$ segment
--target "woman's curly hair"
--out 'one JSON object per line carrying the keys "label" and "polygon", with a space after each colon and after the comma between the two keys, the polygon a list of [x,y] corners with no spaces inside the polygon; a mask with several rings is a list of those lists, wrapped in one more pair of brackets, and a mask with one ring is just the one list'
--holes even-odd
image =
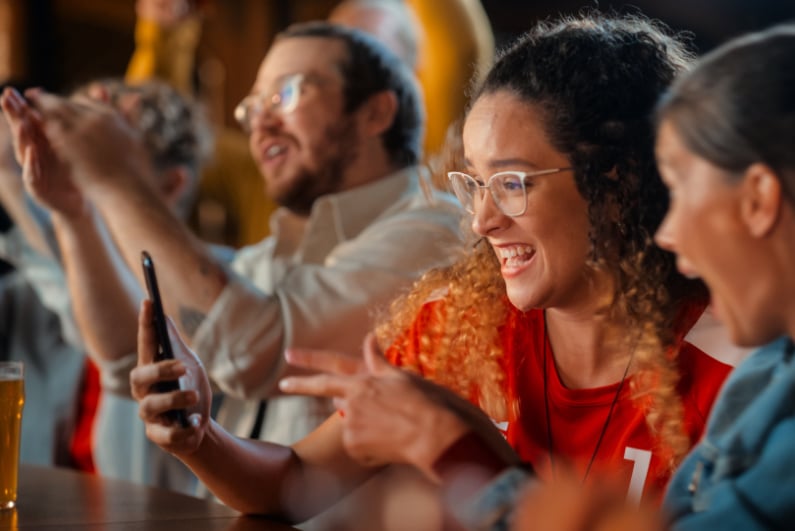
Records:
{"label": "woman's curly hair", "polygon": [[[538,24],[501,54],[473,98],[506,90],[540,111],[550,143],[571,161],[578,190],[588,203],[590,228],[590,265],[612,273],[615,289],[611,314],[637,333],[627,340],[627,349],[633,349],[635,397],[645,409],[648,422],[673,466],[692,445],[684,428],[684,410],[676,389],[679,380],[676,356],[681,335],[675,331],[688,329],[692,322],[684,323],[685,310],[706,305],[706,291],[702,283],[685,279],[676,271],[673,256],[653,245],[652,237],[668,207],[668,194],[658,174],[654,156],[654,131],[651,118],[655,103],[677,74],[687,68],[692,60],[684,45],[661,25],[638,15],[612,16],[588,13]],[[498,329],[509,313],[499,264],[490,246],[484,244],[447,270],[430,272],[415,285],[414,291],[392,306],[392,320],[378,327],[383,341],[395,340],[412,321],[423,302],[436,290],[445,289],[443,315],[424,333],[420,355],[423,362],[432,361],[433,378],[470,398],[474,395],[494,418],[513,418],[518,406],[506,403],[502,385],[506,378]]]}

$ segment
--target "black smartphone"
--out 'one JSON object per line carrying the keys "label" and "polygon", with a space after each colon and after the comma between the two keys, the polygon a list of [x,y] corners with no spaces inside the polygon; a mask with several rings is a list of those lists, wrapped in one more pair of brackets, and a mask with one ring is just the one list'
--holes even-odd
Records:
{"label": "black smartphone", "polygon": [[[149,298],[153,302],[154,318],[154,324],[158,348],[156,356],[157,361],[169,359],[174,359],[168,332],[165,315],[160,295],[153,261],[148,252],[142,251],[141,257],[143,270]],[[185,427],[189,426],[186,412],[180,408],[166,412],[167,417]],[[168,392],[180,389],[179,380],[158,382],[155,386],[156,392]]]}

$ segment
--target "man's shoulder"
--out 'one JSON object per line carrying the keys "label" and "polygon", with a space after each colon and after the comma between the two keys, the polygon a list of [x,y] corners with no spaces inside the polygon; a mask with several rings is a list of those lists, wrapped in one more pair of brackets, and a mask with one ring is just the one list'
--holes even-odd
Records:
{"label": "man's shoulder", "polygon": [[273,235],[269,235],[257,243],[252,244],[233,250],[231,254],[223,258],[216,256],[216,258],[228,265],[234,270],[239,272],[258,267],[263,261],[273,256],[276,239]]}
{"label": "man's shoulder", "polygon": [[453,222],[455,230],[459,230],[463,212],[457,200],[452,194],[434,187],[422,171],[416,168],[407,168],[389,177],[402,186],[393,189],[394,197],[388,207],[384,208],[383,212],[373,220],[373,224],[390,223],[401,223],[409,221],[418,221],[439,224],[449,225]]}
{"label": "man's shoulder", "polygon": [[456,198],[450,193],[435,187],[432,183],[427,171],[417,166],[412,166],[396,172],[385,178],[389,182],[394,183],[396,192],[392,207],[384,211],[386,216],[395,215],[402,213],[430,213],[439,212],[461,218],[462,210]]}
{"label": "man's shoulder", "polygon": [[450,202],[448,198],[441,196],[429,200],[424,197],[407,198],[405,201],[397,202],[389,209],[373,220],[373,224],[380,223],[393,223],[409,221],[423,221],[448,225],[453,224],[457,231],[461,227],[462,213],[456,203]]}
{"label": "man's shoulder", "polygon": [[364,226],[359,236],[366,238],[374,235],[380,238],[387,239],[396,238],[405,239],[406,244],[428,238],[439,239],[440,244],[447,240],[461,241],[462,235],[462,218],[461,211],[457,204],[443,193],[435,194],[431,197],[415,193],[409,195],[405,195],[397,200],[389,207]]}
{"label": "man's shoulder", "polygon": [[354,238],[358,235],[369,235],[371,230],[377,230],[384,234],[396,231],[421,230],[443,226],[445,230],[451,229],[456,233],[460,232],[461,209],[454,197],[446,192],[433,188],[421,168],[410,166],[347,190],[319,198],[312,209],[311,222],[316,226],[332,223],[338,226],[345,235],[343,239]]}

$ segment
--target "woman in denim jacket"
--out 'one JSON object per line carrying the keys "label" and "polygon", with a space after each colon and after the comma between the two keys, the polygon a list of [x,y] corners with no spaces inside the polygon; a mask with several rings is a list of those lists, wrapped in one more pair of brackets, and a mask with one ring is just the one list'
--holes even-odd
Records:
{"label": "woman in denim jacket", "polygon": [[795,25],[790,24],[735,40],[706,57],[694,71],[677,81],[659,107],[657,161],[672,198],[667,216],[656,237],[658,244],[677,254],[678,269],[687,275],[703,277],[711,290],[713,306],[736,343],[745,347],[769,343],[738,367],[727,382],[707,425],[705,438],[686,459],[671,484],[664,502],[676,529],[766,529],[795,527],[795,363],[792,339],[795,335],[795,278],[792,274],[795,254]]}

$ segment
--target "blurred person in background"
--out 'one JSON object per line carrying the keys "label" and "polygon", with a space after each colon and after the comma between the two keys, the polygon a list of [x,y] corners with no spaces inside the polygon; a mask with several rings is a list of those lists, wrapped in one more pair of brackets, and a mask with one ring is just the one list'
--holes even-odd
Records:
{"label": "blurred person in background", "polygon": [[[24,101],[14,91],[6,91],[0,101],[12,127],[18,157],[23,161],[25,175],[9,174],[0,187],[0,199],[22,231],[6,244],[13,246],[12,258],[46,305],[60,316],[61,328],[51,334],[28,313],[26,319],[19,315],[13,323],[13,337],[31,334],[40,342],[66,338],[65,346],[84,362],[84,350],[103,368],[104,359],[135,351],[135,311],[141,293],[123,262],[113,250],[107,231],[94,209],[74,187],[54,185],[57,175],[67,179],[70,169],[42,144],[41,132],[23,118]],[[91,83],[79,89],[71,98],[99,97],[121,114],[140,136],[156,174],[156,190],[178,217],[186,219],[196,195],[200,170],[212,148],[212,133],[199,106],[162,81],[153,81],[131,86],[119,80],[108,79]],[[73,452],[82,456],[78,462],[83,470],[96,470],[103,475],[193,493],[196,485],[195,477],[175,459],[148,442],[142,430],[136,428],[137,410],[126,386],[107,379],[99,397],[99,376],[90,361],[79,403],[84,408],[79,417]],[[42,237],[60,226],[57,219],[65,209],[85,213],[82,229],[86,244],[79,252],[91,254],[97,263],[107,262],[110,266],[89,272],[90,283],[76,285],[70,272],[69,254],[65,254],[66,278],[58,260],[61,255],[59,242]],[[30,342],[21,350],[28,359],[41,358],[30,367],[51,374],[43,383],[54,389],[68,388],[72,379],[67,371],[54,370],[65,358],[53,349],[43,349]],[[31,195],[39,199],[56,220],[42,215],[29,203]],[[33,407],[50,395],[33,391],[30,395]],[[218,247],[212,250],[220,257],[231,257],[228,250]],[[37,422],[46,425],[45,416],[37,416]],[[64,400],[61,409],[75,401]],[[27,185],[31,194],[24,193]]]}

